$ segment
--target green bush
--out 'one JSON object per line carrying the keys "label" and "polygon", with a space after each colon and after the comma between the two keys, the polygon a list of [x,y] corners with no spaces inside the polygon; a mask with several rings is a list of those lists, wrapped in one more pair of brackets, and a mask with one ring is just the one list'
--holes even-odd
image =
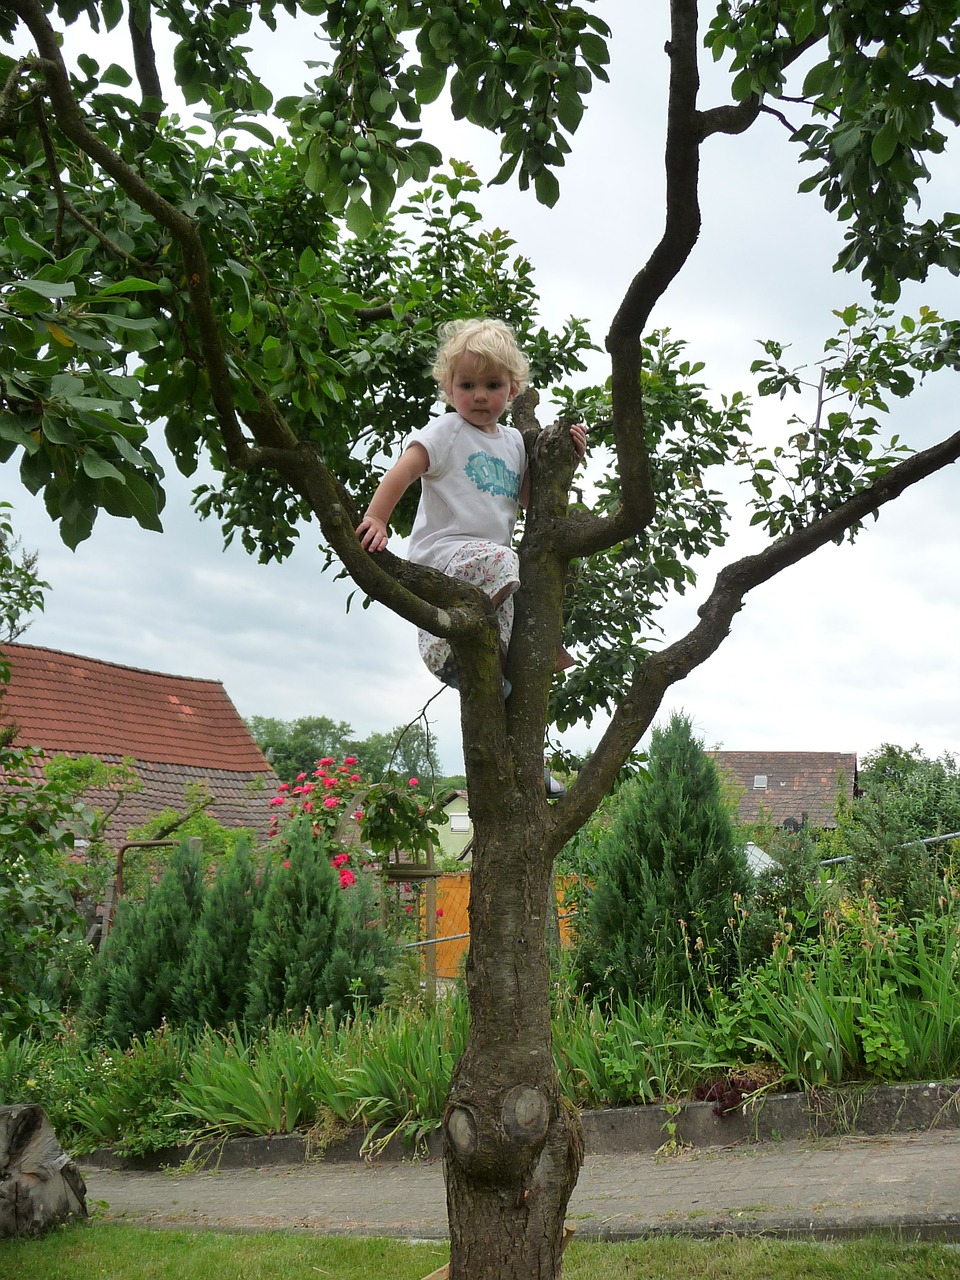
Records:
{"label": "green bush", "polygon": [[16,749],[0,741],[0,916],[0,1034],[15,1035],[18,1031],[39,1026],[56,1027],[60,1007],[73,989],[91,954],[83,939],[83,923],[74,903],[81,886],[67,860],[78,833],[88,830],[73,793],[61,779],[46,776],[41,769],[43,756],[30,748]]}
{"label": "green bush", "polygon": [[[736,896],[746,897],[752,885],[743,850],[737,842],[716,769],[692,734],[689,718],[674,715],[667,729],[654,729],[647,772],[622,786],[609,830],[597,851],[597,884],[581,929],[581,947],[578,962],[582,978],[597,994],[612,991],[622,998],[651,996],[663,1003],[677,1002],[694,986],[728,981],[736,966],[735,938],[727,922],[736,918]],[[712,971],[691,963],[695,952],[711,957]]]}
{"label": "green bush", "polygon": [[176,1020],[175,992],[183,974],[192,935],[201,913],[204,892],[200,853],[183,840],[155,886],[150,886],[142,903],[125,898],[118,905],[114,925],[89,976],[82,1003],[82,1017],[105,1042],[123,1046],[133,1037],[160,1027],[165,1020]]}
{"label": "green bush", "polygon": [[266,1024],[275,1017],[300,1018],[309,1010],[320,1011],[331,1008],[339,1018],[359,1003],[376,1004],[382,997],[383,971],[394,959],[396,948],[376,925],[373,896],[362,875],[347,889],[343,888],[336,870],[331,864],[331,847],[323,835],[315,835],[309,814],[294,819],[285,827],[284,844],[273,857],[266,891],[255,917],[250,946],[249,994],[245,1018],[252,1024]]}
{"label": "green bush", "polygon": [[251,857],[248,838],[238,842],[232,856],[219,864],[215,880],[205,894],[196,927],[192,932],[182,975],[174,990],[173,999],[177,1015],[183,1021],[222,1027],[242,1019],[246,1008],[250,965],[249,956],[255,914],[262,902],[265,890],[264,877],[258,873]]}

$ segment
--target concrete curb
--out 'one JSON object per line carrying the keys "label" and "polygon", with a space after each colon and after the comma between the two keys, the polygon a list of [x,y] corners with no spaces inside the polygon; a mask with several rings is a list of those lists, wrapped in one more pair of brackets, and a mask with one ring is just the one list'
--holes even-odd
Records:
{"label": "concrete curb", "polygon": [[[704,1148],[773,1140],[813,1139],[847,1135],[877,1135],[960,1128],[960,1080],[942,1082],[848,1086],[838,1089],[748,1097],[736,1111],[717,1115],[711,1102],[617,1108],[582,1112],[586,1154],[652,1153],[684,1146]],[[238,1138],[169,1148],[140,1157],[121,1157],[108,1148],[75,1157],[78,1164],[91,1168],[148,1172],[195,1163],[220,1170],[297,1165],[320,1158],[326,1162],[359,1160],[366,1134],[357,1130],[345,1138],[321,1147],[304,1134]],[[394,1137],[375,1152],[379,1161],[440,1157],[442,1136],[436,1131],[417,1145]]]}

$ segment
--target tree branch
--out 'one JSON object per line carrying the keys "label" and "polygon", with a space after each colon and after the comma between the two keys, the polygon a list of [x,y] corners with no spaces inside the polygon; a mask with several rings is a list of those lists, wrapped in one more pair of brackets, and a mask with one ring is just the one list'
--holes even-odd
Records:
{"label": "tree branch", "polygon": [[705,662],[723,643],[747,593],[830,542],[839,540],[849,528],[902,494],[908,488],[960,459],[960,431],[943,441],[902,461],[871,485],[813,523],[774,542],[758,554],[747,556],[721,569],[710,595],[698,611],[701,620],[686,636],[641,661],[627,696],[622,700],[595,752],[584,766],[568,794],[553,806],[555,848],[559,849],[588,818],[613,785],[622,762],[652,723],[667,690]]}
{"label": "tree branch", "polygon": [[188,290],[198,328],[204,361],[210,380],[210,390],[220,429],[229,452],[241,456],[246,448],[235,407],[229,368],[211,301],[207,260],[195,221],[164,199],[114,151],[87,127],[70,86],[69,77],[61,55],[57,35],[38,0],[11,0],[10,6],[29,29],[40,54],[39,60],[31,60],[31,64],[43,72],[49,97],[58,126],[75,145],[116,182],[127,195],[171,232],[181,251]]}
{"label": "tree branch", "polygon": [[[135,71],[143,99],[152,99],[163,101],[163,91],[156,63],[156,58],[152,38],[152,12],[149,0],[131,0],[128,16],[128,25],[133,55]],[[151,111],[144,110],[141,120],[154,130],[160,121],[160,110]]]}

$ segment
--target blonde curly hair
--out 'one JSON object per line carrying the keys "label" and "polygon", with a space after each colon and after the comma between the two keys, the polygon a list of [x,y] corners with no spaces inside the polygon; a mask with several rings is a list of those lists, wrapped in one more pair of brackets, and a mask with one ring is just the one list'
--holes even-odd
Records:
{"label": "blonde curly hair", "polygon": [[456,363],[467,352],[477,357],[481,373],[490,368],[504,371],[520,393],[529,380],[529,362],[518,347],[514,332],[506,323],[495,318],[478,318],[446,322],[439,330],[440,342],[432,370],[433,376],[445,394],[449,396],[455,374]]}

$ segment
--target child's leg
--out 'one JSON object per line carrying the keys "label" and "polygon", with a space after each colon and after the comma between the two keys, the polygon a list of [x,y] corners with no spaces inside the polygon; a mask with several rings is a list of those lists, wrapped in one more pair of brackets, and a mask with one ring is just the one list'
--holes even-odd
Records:
{"label": "child's leg", "polygon": [[[496,608],[502,654],[505,659],[512,632],[514,612],[513,594],[519,586],[519,563],[517,554],[511,549],[486,541],[474,541],[462,545],[444,568],[444,572],[478,587],[488,595]],[[457,679],[449,643],[421,630],[418,634],[418,643],[421,656],[428,669],[441,680],[456,687]]]}

